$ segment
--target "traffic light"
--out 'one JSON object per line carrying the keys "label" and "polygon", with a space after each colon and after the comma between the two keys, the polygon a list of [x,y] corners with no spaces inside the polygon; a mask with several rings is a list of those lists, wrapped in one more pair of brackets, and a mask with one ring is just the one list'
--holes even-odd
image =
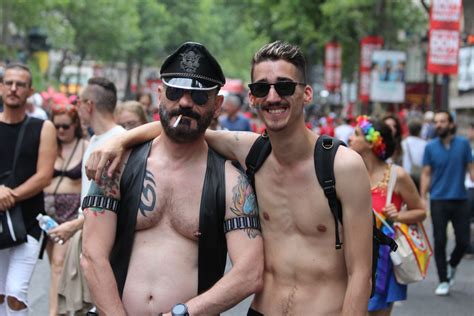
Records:
{"label": "traffic light", "polygon": [[36,27],[30,30],[28,34],[28,41],[27,45],[29,53],[34,53],[40,51],[47,51],[50,49],[50,45],[47,41],[47,33],[42,30]]}

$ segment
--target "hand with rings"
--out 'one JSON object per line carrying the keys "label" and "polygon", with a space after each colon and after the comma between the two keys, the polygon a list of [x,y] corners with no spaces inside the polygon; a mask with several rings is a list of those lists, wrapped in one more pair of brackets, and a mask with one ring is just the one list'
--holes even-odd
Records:
{"label": "hand with rings", "polygon": [[64,244],[64,240],[57,235],[58,234],[50,233],[49,235],[50,237],[54,242],[59,244],[60,245]]}

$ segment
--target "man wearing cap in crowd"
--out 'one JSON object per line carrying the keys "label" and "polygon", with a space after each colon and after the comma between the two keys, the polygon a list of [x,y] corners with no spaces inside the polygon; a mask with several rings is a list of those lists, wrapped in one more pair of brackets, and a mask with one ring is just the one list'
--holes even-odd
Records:
{"label": "man wearing cap in crowd", "polygon": [[[83,203],[85,217],[82,266],[95,303],[100,311],[107,315],[146,315],[172,312],[177,315],[213,315],[222,313],[262,287],[263,247],[255,195],[244,175],[209,147],[204,139],[204,131],[218,114],[224,98],[217,94],[226,81],[220,66],[203,45],[196,43],[184,43],[164,61],[160,72],[163,84],[160,88],[160,116],[164,131],[162,135],[133,149],[127,156],[119,171],[110,178],[104,173],[100,181],[93,183]],[[233,264],[232,269],[224,275],[227,249]]]}

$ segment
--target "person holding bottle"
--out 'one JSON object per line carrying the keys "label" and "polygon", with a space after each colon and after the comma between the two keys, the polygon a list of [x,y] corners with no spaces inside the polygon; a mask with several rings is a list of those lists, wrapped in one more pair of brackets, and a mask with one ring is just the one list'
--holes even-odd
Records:
{"label": "person holding bottle", "polygon": [[81,174],[82,158],[85,149],[89,143],[82,136],[82,130],[76,107],[70,104],[53,104],[51,121],[52,120],[57,131],[57,139],[58,149],[55,161],[53,179],[52,183],[44,189],[45,197],[45,211],[49,215],[59,224],[64,224],[48,232],[49,237],[46,248],[48,255],[51,268],[51,279],[49,309],[49,315],[57,315],[58,301],[58,282],[62,272],[69,239],[75,231],[72,226],[71,220],[77,219],[78,209],[80,205],[81,185]]}

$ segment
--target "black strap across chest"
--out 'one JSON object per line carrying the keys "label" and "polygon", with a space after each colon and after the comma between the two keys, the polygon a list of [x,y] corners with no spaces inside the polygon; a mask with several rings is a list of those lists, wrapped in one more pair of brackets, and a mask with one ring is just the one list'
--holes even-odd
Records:
{"label": "black strap across chest", "polygon": [[[335,182],[334,171],[332,167],[337,148],[341,145],[346,146],[342,141],[327,136],[321,135],[317,140],[314,151],[314,159],[315,171],[319,182],[328,200],[329,205],[334,218],[336,230],[336,249],[340,249],[342,245],[339,234],[339,223],[342,223],[342,208],[340,202],[337,198],[335,187]],[[268,136],[262,134],[253,144],[246,158],[246,173],[248,180],[251,184],[256,192],[255,183],[255,174],[261,167],[271,152],[272,148]]]}

